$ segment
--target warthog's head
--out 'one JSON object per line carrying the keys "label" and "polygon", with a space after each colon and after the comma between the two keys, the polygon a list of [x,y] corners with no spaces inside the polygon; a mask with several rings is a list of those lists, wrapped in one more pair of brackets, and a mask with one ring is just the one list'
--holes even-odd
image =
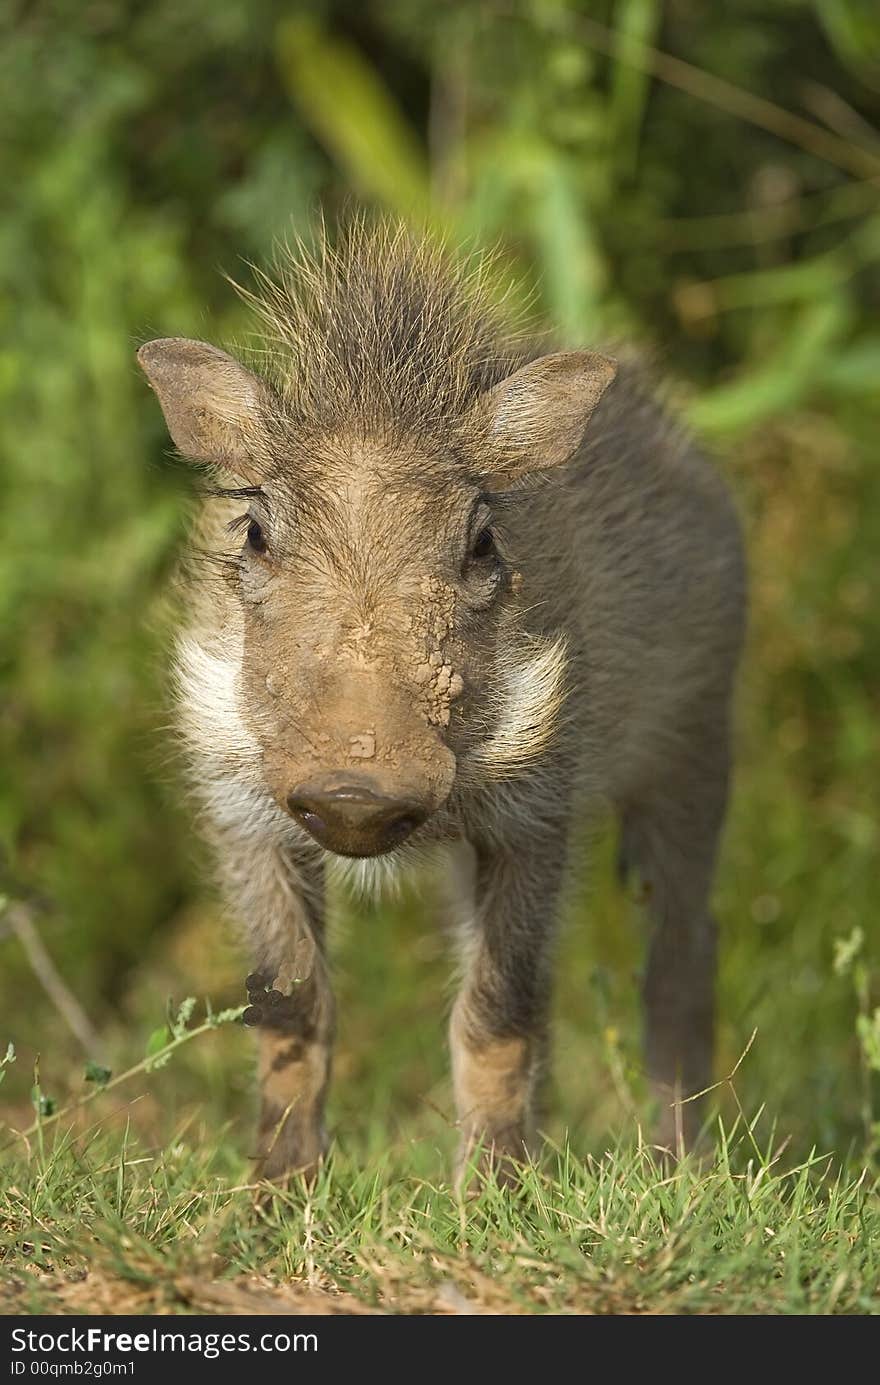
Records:
{"label": "warthog's head", "polygon": [[614,374],[614,364],[589,352],[550,355],[527,363],[503,344],[477,280],[450,267],[442,254],[399,234],[359,232],[351,234],[341,250],[288,258],[255,301],[268,327],[257,374],[213,346],[181,339],[151,341],[138,352],[178,449],[235,484],[230,563],[238,644],[236,693],[266,791],[318,842],[332,853],[355,857],[380,855],[401,844],[444,805],[465,765],[501,774],[535,753],[559,705],[564,660],[561,642],[526,645],[515,622],[518,577],[505,546],[504,505],[529,502],[521,479],[566,460],[577,449],[591,412]]}

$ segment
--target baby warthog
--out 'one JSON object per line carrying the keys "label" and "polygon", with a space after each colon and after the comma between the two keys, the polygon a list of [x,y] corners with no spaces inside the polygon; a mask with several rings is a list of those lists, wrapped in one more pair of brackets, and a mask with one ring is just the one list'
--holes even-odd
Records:
{"label": "baby warthog", "polygon": [[457,265],[440,249],[397,228],[357,229],[313,252],[286,252],[252,297],[264,329],[253,369],[200,340],[151,340],[138,353],[180,453],[209,467],[215,483],[201,510],[193,570],[178,655],[180,718],[196,790],[226,892],[254,950],[246,1022],[259,1028],[261,1055],[260,1169],[268,1178],[314,1167],[327,1147],[323,1117],[335,1018],[324,941],[324,867],[336,866],[365,886],[445,844],[459,889],[451,913],[462,943],[463,982],[451,1016],[452,1067],[462,1150],[509,1177],[531,1146],[535,1089],[546,1054],[554,934],[568,856],[584,817],[609,806],[620,819],[623,864],[640,875],[652,927],[645,979],[647,1067],[660,1110],[659,1141],[692,1140],[698,1126],[697,1105],[679,1100],[711,1083],[716,939],[708,901],[728,785],[731,687],[742,637],[745,585],[739,526],[722,480],[640,384],[638,371],[590,350],[539,355],[507,335],[479,266]]}

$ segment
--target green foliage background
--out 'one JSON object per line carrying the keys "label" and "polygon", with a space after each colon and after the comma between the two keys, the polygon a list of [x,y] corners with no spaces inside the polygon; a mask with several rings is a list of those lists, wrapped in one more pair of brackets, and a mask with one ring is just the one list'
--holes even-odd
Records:
{"label": "green foliage background", "polygon": [[[187,479],[169,457],[163,423],[132,358],[149,335],[234,336],[249,324],[223,273],[242,279],[280,234],[305,230],[318,207],[331,223],[353,202],[440,221],[458,237],[503,244],[542,317],[571,344],[624,336],[648,346],[669,378],[672,395],[719,456],[746,514],[753,574],[753,623],[741,701],[740,770],[718,893],[724,947],[719,1074],[729,1070],[757,1027],[737,1090],[751,1111],[762,1102],[799,1141],[844,1150],[872,1147],[871,964],[878,947],[878,765],[880,478],[876,444],[880,419],[880,15],[871,0],[742,0],[726,7],[689,0],[377,0],[304,3],[300,0],[11,1],[0,20],[0,199],[0,889],[29,908],[59,968],[100,1031],[113,1067],[135,1058],[167,994],[205,993],[234,1004],[243,972],[207,884],[168,746],[163,672],[168,633],[162,602],[184,529]],[[448,1103],[442,1044],[447,964],[431,898],[349,916],[336,947],[343,1003],[337,1118],[384,1130],[392,1112],[434,1136]],[[585,1148],[625,1125],[638,1086],[638,1022],[633,983],[643,944],[633,903],[615,895],[601,849],[588,901],[576,901],[563,945],[555,1111]],[[63,1087],[80,1057],[0,916],[1,1047],[12,1037],[20,1054],[3,1095],[26,1104],[33,1055],[42,1051],[42,1084]],[[169,1110],[199,1100],[220,1117],[239,1111],[250,1059],[238,1031],[161,1080]],[[835,940],[850,937],[858,961],[834,968]]]}

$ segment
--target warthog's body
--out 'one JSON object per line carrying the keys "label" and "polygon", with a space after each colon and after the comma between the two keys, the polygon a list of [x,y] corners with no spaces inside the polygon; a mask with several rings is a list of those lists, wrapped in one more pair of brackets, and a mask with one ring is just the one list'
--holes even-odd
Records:
{"label": "warthog's body", "polygon": [[[708,899],[727,790],[731,687],[743,631],[744,575],[737,521],[721,480],[643,391],[634,372],[587,352],[533,359],[504,345],[477,286],[457,276],[435,252],[387,232],[352,234],[341,253],[289,264],[261,301],[271,359],[268,383],[209,346],[177,341],[150,343],[139,353],[181,451],[214,467],[240,489],[207,503],[198,544],[226,561],[198,566],[179,660],[182,724],[225,886],[255,949],[248,1020],[262,1028],[262,1165],[269,1175],[313,1165],[324,1149],[323,1112],[334,1014],[324,950],[323,869],[328,860],[362,859],[350,870],[369,876],[431,842],[458,843],[466,972],[450,1024],[456,1099],[465,1149],[478,1140],[500,1157],[521,1158],[530,1136],[533,1093],[544,1053],[552,941],[569,845],[583,814],[610,805],[622,822],[623,861],[643,879],[653,926],[645,982],[648,1068],[661,1100],[661,1139],[674,1139],[673,1099],[710,1083],[715,937]],[[693,1135],[696,1107],[679,1107],[685,1139]]]}

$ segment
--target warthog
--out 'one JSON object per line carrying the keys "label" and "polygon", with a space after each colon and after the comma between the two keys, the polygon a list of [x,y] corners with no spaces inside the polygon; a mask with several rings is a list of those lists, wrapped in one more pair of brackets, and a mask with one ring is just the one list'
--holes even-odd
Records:
{"label": "warthog", "polygon": [[399,228],[357,226],[332,247],[286,252],[251,297],[265,330],[253,369],[199,340],[149,341],[138,354],[180,453],[209,467],[217,484],[203,504],[195,546],[216,562],[194,564],[177,661],[181,728],[221,879],[254,949],[247,1022],[259,1027],[262,1091],[260,1166],[267,1178],[314,1167],[326,1149],[323,1113],[335,1019],[324,939],[324,868],[336,864],[365,884],[442,843],[453,850],[464,976],[451,1018],[452,1066],[462,1149],[508,1178],[531,1145],[535,1087],[545,1060],[554,932],[575,826],[608,806],[620,818],[622,862],[641,878],[652,928],[644,984],[648,1073],[660,1101],[659,1141],[691,1140],[699,1125],[697,1104],[677,1101],[710,1083],[716,934],[708,900],[728,787],[731,690],[744,627],[745,578],[738,520],[720,477],[653,400],[637,369],[588,350],[540,355],[510,335],[479,270]]}

